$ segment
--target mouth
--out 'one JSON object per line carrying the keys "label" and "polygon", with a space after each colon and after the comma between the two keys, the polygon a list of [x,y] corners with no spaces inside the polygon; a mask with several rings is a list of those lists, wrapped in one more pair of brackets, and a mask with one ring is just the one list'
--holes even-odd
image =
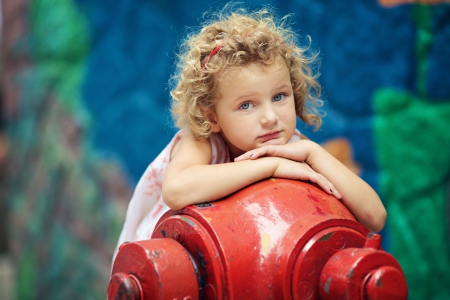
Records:
{"label": "mouth", "polygon": [[275,132],[271,132],[262,136],[257,137],[262,140],[264,142],[274,139],[278,138],[280,135],[281,131],[273,131]]}

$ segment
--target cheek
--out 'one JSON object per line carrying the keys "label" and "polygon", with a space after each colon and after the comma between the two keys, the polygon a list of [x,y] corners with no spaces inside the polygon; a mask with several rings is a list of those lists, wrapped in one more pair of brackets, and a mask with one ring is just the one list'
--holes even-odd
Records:
{"label": "cheek", "polygon": [[287,128],[286,129],[288,130],[289,134],[294,134],[295,128],[296,128],[297,116],[295,113],[296,112],[286,113],[286,119],[285,117],[284,122]]}
{"label": "cheek", "polygon": [[293,113],[291,113],[291,119],[294,124],[295,124],[297,120],[297,116],[295,112],[295,109]]}
{"label": "cheek", "polygon": [[283,119],[284,120],[288,123],[295,123],[296,121],[297,116],[294,108],[286,110],[282,115]]}
{"label": "cheek", "polygon": [[297,119],[297,113],[296,108],[294,102],[291,107],[289,113],[290,111],[290,115],[291,117],[294,121],[295,123]]}
{"label": "cheek", "polygon": [[233,125],[233,136],[236,138],[236,142],[240,140],[240,143],[245,143],[251,141],[251,136],[252,138],[255,133],[254,134],[254,129],[256,128],[255,124],[251,122],[248,122],[248,120],[240,120],[242,121],[235,122]]}
{"label": "cheek", "polygon": [[245,135],[247,131],[248,132],[247,128],[250,126],[245,120],[240,119],[236,119],[230,118],[232,119],[227,120],[227,124],[223,127],[222,128],[223,130],[229,137],[240,138]]}

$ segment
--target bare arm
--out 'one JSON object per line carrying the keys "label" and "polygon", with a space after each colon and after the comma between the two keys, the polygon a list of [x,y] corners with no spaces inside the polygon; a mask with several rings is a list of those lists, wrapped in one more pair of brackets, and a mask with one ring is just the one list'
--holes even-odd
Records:
{"label": "bare arm", "polygon": [[200,142],[194,140],[191,136],[186,134],[181,138],[179,146],[175,149],[165,175],[162,188],[163,199],[168,206],[173,209],[180,209],[188,205],[217,200],[255,182],[271,176],[310,181],[316,183],[327,191],[335,187],[323,176],[314,171],[309,165],[278,157],[266,157],[256,160],[248,160],[214,165],[210,165],[211,155],[211,147],[209,141]]}
{"label": "bare arm", "polygon": [[384,227],[386,220],[387,212],[376,192],[364,181],[358,176],[351,171],[319,145],[309,140],[301,140],[296,142],[284,145],[276,146],[267,146],[250,151],[237,158],[236,161],[241,161],[246,159],[250,159],[254,160],[259,157],[268,156],[272,156],[282,157],[298,161],[305,161],[315,171],[321,174],[329,180],[337,189],[342,195],[342,201],[349,209],[358,221],[372,231],[378,232]]}

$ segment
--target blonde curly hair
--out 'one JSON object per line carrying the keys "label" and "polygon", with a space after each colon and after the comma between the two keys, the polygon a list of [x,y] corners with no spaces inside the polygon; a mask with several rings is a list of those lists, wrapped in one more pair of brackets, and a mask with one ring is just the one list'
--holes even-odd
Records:
{"label": "blonde curly hair", "polygon": [[317,54],[309,57],[305,53],[310,47],[302,48],[296,45],[296,34],[286,26],[286,17],[277,22],[272,14],[266,8],[248,14],[243,8],[230,13],[222,12],[218,13],[214,19],[204,24],[200,32],[189,35],[181,46],[177,66],[177,73],[171,78],[176,84],[176,88],[171,91],[172,101],[172,113],[177,127],[189,129],[197,140],[205,140],[211,133],[212,126],[207,117],[208,113],[214,112],[216,102],[219,97],[219,89],[220,77],[228,68],[243,67],[256,63],[268,65],[281,58],[289,69],[293,91],[297,116],[307,124],[312,125],[316,131],[320,127],[322,120],[317,108],[323,104],[319,97],[322,89],[316,79],[318,75],[313,74],[310,64],[316,60]]}

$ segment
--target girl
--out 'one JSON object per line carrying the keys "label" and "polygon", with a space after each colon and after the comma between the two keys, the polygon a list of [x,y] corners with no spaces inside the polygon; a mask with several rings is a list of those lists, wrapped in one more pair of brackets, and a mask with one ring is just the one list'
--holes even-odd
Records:
{"label": "girl", "polygon": [[322,121],[315,108],[323,103],[318,99],[320,87],[311,72],[310,63],[314,60],[305,56],[305,50],[296,46],[294,33],[282,23],[276,23],[272,15],[266,10],[248,14],[242,9],[234,13],[221,15],[204,26],[200,32],[189,37],[183,45],[179,60],[176,87],[171,93],[173,99],[172,110],[177,126],[181,129],[170,143],[148,168],[139,182],[129,205],[123,230],[118,245],[124,242],[150,238],[157,220],[170,208],[177,210],[188,205],[217,200],[257,181],[270,177],[279,177],[312,182],[342,201],[362,224],[372,231],[380,231],[385,223],[386,211],[378,196],[372,188],[317,144],[302,136],[296,129],[296,116],[304,122],[318,128]]}

